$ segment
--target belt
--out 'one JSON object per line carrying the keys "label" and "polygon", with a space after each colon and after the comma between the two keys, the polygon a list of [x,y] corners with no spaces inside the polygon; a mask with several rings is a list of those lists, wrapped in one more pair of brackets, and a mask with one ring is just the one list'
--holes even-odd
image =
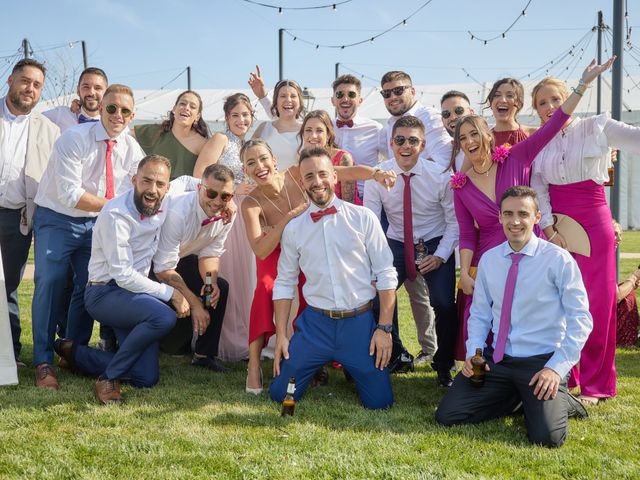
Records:
{"label": "belt", "polygon": [[109,284],[111,282],[109,281],[102,281],[104,282],[96,281],[90,281],[87,283],[87,287],[94,286],[104,286]]}
{"label": "belt", "polygon": [[370,301],[365,304],[355,309],[345,310],[327,310],[314,307],[310,306],[311,309],[335,320],[343,319],[355,316],[366,312],[372,309],[373,305],[373,301]]}

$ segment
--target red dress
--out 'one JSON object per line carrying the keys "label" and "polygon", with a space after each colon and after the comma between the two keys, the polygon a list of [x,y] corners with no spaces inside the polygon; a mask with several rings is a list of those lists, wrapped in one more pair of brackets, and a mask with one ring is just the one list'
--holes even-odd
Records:
{"label": "red dress", "polygon": [[529,137],[528,136],[527,133],[520,128],[516,130],[504,131],[497,132],[494,128],[492,131],[494,138],[495,146],[500,146],[506,143],[513,145],[517,144]]}
{"label": "red dress", "polygon": [[[342,158],[348,152],[344,150],[338,150],[332,159],[332,164],[335,166],[339,166]],[[357,182],[354,182],[354,198],[353,203],[357,205],[363,205],[362,200],[358,193]],[[342,199],[341,192],[341,186],[339,181],[335,186],[335,194],[338,198]]]}

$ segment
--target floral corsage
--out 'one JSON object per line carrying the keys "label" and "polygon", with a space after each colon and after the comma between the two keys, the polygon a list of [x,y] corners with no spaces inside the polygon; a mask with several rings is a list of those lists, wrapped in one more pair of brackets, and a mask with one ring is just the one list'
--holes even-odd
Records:
{"label": "floral corsage", "polygon": [[508,143],[502,145],[495,148],[493,152],[492,157],[493,162],[503,163],[509,155],[511,147],[513,146]]}
{"label": "floral corsage", "polygon": [[463,172],[458,171],[453,174],[449,183],[451,187],[451,188],[455,190],[460,189],[466,184],[467,180],[467,175]]}

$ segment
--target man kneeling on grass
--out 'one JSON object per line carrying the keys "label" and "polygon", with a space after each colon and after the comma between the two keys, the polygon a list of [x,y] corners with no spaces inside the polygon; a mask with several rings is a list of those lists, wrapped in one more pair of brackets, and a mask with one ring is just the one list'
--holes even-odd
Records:
{"label": "man kneeling on grass", "polygon": [[[566,378],[570,369],[578,362],[581,351],[592,329],[592,318],[589,312],[587,296],[577,264],[569,252],[532,234],[541,216],[535,191],[528,187],[517,186],[509,189],[502,195],[500,217],[507,241],[485,253],[479,264],[468,327],[467,353],[462,375],[458,375],[436,411],[436,420],[443,425],[476,423],[510,414],[522,404],[528,436],[531,442],[549,447],[559,447],[565,442],[568,428],[568,416],[587,416],[585,408],[567,390]],[[484,348],[486,378],[483,387],[474,388],[470,380],[473,372],[471,360],[477,348],[483,347],[489,331],[493,333],[492,344]]]}

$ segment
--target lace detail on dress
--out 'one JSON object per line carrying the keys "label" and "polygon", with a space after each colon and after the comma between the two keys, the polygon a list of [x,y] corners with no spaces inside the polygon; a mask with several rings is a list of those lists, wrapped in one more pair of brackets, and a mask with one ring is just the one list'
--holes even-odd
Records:
{"label": "lace detail on dress", "polygon": [[240,138],[227,129],[223,134],[228,138],[228,143],[220,158],[218,163],[226,166],[231,169],[234,175],[234,184],[236,185],[244,181],[245,177],[242,163],[240,159],[240,151],[243,142]]}

